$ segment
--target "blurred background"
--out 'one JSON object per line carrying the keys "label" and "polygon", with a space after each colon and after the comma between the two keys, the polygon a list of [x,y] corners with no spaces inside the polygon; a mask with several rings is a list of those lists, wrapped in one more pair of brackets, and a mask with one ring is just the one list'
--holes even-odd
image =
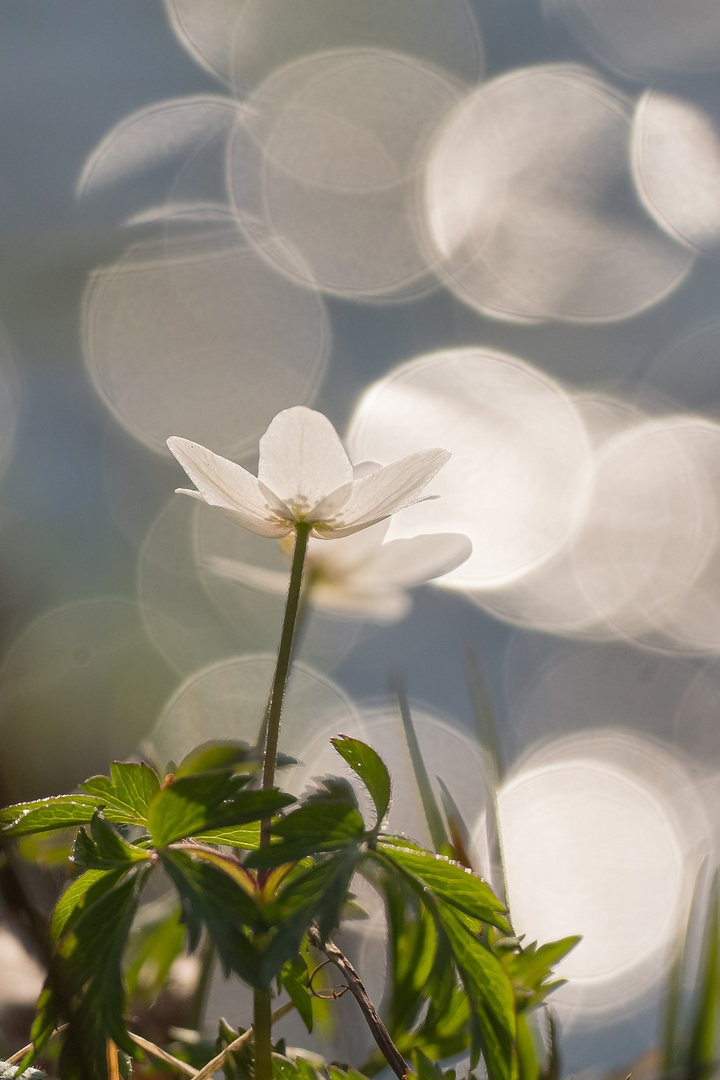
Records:
{"label": "blurred background", "polygon": [[[431,487],[441,498],[396,515],[390,538],[451,531],[471,537],[472,557],[436,584],[416,590],[411,615],[314,613],[306,629],[286,715],[282,746],[309,765],[292,782],[335,767],[326,742],[338,729],[372,741],[397,772],[392,825],[424,840],[426,833],[388,680],[404,678],[430,773],[444,779],[481,844],[488,798],[487,755],[478,747],[468,669],[481,666],[496,719],[505,773],[499,802],[514,923],[531,937],[585,935],[562,969],[570,981],[556,996],[567,1071],[623,1067],[656,1043],[667,970],[699,868],[717,863],[720,754],[720,11],[714,0],[130,0],[123,2],[4,0],[0,16],[0,798],[8,803],[68,790],[115,759],[145,752],[163,765],[209,737],[255,738],[283,604],[254,577],[232,583],[207,568],[216,556],[275,571],[287,564],[274,543],[242,532],[201,504],[172,494],[186,479],[164,445],[175,434],[256,468],[258,438],[281,408],[305,403],[329,415],[356,461],[388,462],[419,448],[444,445],[454,456]],[[1,922],[2,1013],[32,1000],[40,977]],[[232,1011],[233,988],[217,983],[211,1005]]]}

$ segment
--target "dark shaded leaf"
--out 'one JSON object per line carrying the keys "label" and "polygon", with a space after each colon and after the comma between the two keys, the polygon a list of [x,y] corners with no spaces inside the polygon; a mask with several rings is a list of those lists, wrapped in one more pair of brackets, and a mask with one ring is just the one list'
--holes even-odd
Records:
{"label": "dark shaded leaf", "polygon": [[299,860],[309,855],[335,851],[351,845],[356,847],[364,840],[365,832],[364,821],[358,809],[342,801],[329,798],[312,800],[273,824],[273,835],[281,837],[281,841],[255,851],[246,859],[246,866],[265,868]]}
{"label": "dark shaded leaf", "polygon": [[280,983],[292,1001],[308,1032],[313,1032],[313,1020],[312,997],[309,987],[309,974],[306,962],[301,952],[297,957],[285,964],[280,975]]}
{"label": "dark shaded leaf", "polygon": [[195,774],[216,771],[237,771],[239,766],[250,766],[242,772],[256,771],[262,764],[262,752],[243,741],[228,740],[223,742],[209,741],[196,747],[185,756],[174,771],[177,778]]}
{"label": "dark shaded leaf", "polygon": [[96,811],[90,824],[91,836],[82,828],[78,834],[73,847],[73,861],[81,870],[96,869],[129,869],[134,863],[148,860],[152,854],[146,849],[138,847],[127,842],[108,822],[100,811]]}
{"label": "dark shaded leaf", "polygon": [[84,1080],[105,1075],[107,1039],[112,1039],[119,1048],[132,1055],[135,1047],[129,1038],[124,1020],[125,996],[121,971],[121,960],[141,891],[150,871],[145,869],[120,878],[112,873],[97,877],[100,871],[88,871],[83,889],[75,889],[71,895],[75,902],[72,906],[66,893],[61,899],[62,909],[55,911],[51,927],[51,936],[55,946],[53,963],[36,1021],[37,1026],[44,1029],[50,1021],[61,1017],[67,1021],[60,1058],[60,1074],[63,1080]]}
{"label": "dark shaded leaf", "polygon": [[153,801],[148,810],[148,824],[154,843],[161,849],[174,841],[227,826],[241,825],[273,815],[294,801],[293,797],[275,790],[265,791],[242,790],[249,777],[226,773],[211,772],[181,778],[163,788]]}
{"label": "dark shaded leaf", "polygon": [[454,1070],[449,1070],[446,1074],[437,1063],[431,1060],[420,1050],[416,1048],[413,1051],[411,1059],[414,1072],[419,1080],[454,1080],[455,1075]]}
{"label": "dark shaded leaf", "polygon": [[194,949],[199,942],[202,929],[206,929],[212,939],[226,973],[234,972],[253,986],[263,989],[265,984],[260,982],[259,958],[245,928],[257,929],[263,926],[261,913],[252,898],[226,873],[207,862],[201,862],[178,850],[163,852],[162,862],[180,897],[183,919],[188,931],[190,950]]}
{"label": "dark shaded leaf", "polygon": [[375,750],[359,740],[343,735],[331,739],[331,744],[358,776],[367,789],[374,803],[377,817],[376,828],[379,828],[388,811],[391,799],[391,785],[390,776],[386,766]]}
{"label": "dark shaded leaf", "polygon": [[266,917],[273,925],[262,961],[263,978],[268,983],[274,979],[285,963],[298,955],[303,938],[311,922],[317,922],[321,937],[326,938],[338,924],[351,879],[355,870],[358,854],[355,849],[349,849],[292,876],[289,881],[266,910]]}
{"label": "dark shaded leaf", "polygon": [[[416,1047],[431,1059],[442,1059],[466,1050],[470,1042],[470,1012],[467,996],[462,988],[447,939],[437,930],[434,916],[415,888],[401,875],[383,873],[381,877],[370,879],[385,895],[388,924],[389,975],[383,1009],[390,1034],[401,1054],[407,1057]],[[375,1052],[371,1062],[373,1070],[383,1067],[383,1060]]]}
{"label": "dark shaded leaf", "polygon": [[126,987],[130,1000],[138,996],[147,1002],[152,1002],[163,986],[173,963],[183,950],[186,933],[185,927],[181,923],[179,906],[169,911],[163,910],[155,920],[135,929],[130,937],[124,965]]}
{"label": "dark shaded leaf", "polygon": [[383,885],[387,913],[390,978],[384,1010],[390,1034],[396,1038],[413,1027],[427,1000],[426,987],[432,972],[437,951],[437,935],[434,918],[420,899],[401,878],[387,873],[384,878]]}
{"label": "dark shaded leaf", "polygon": [[60,897],[53,911],[50,922],[49,935],[52,944],[56,944],[71,929],[74,922],[81,914],[121,880],[124,875],[124,870],[89,870],[73,881]]}

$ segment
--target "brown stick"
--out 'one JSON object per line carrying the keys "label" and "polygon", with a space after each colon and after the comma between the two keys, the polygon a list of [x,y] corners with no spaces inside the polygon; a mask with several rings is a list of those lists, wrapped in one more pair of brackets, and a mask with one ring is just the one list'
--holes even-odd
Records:
{"label": "brown stick", "polygon": [[364,985],[353,965],[340,949],[331,940],[323,941],[316,927],[312,926],[308,932],[308,941],[320,951],[339,969],[346,980],[348,989],[356,999],[376,1043],[378,1047],[399,1080],[405,1080],[410,1070],[403,1057],[393,1042],[387,1029],[368,995]]}

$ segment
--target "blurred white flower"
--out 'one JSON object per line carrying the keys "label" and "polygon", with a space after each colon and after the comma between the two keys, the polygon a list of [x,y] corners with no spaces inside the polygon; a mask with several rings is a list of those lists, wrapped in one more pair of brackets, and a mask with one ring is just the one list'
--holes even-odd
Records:
{"label": "blurred white flower", "polygon": [[[411,606],[408,589],[449,572],[466,560],[473,549],[470,540],[462,534],[430,534],[384,542],[390,522],[386,520],[346,537],[331,545],[316,539],[310,539],[305,565],[313,607],[369,618],[374,622],[388,623],[404,618]],[[283,595],[288,591],[288,573],[269,569],[222,557],[211,557],[206,564],[208,569],[225,577],[261,590]],[[288,558],[292,558],[292,545],[282,539],[279,545]]]}
{"label": "blurred white flower", "polygon": [[446,450],[436,448],[417,452],[369,473],[358,476],[331,422],[323,415],[301,405],[277,413],[259,443],[258,477],[238,465],[193,442],[173,436],[167,441],[168,446],[198,490],[176,489],[205,502],[245,528],[266,537],[280,538],[292,532],[301,521],[312,526],[310,535],[327,539],[345,537],[376,523],[407,506],[421,500],[421,492],[450,456]]}

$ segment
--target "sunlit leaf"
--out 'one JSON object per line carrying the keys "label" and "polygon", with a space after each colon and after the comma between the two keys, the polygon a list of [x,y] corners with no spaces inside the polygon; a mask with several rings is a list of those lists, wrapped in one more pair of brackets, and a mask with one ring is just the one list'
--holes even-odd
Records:
{"label": "sunlit leaf", "polygon": [[20,836],[52,830],[88,824],[96,810],[103,805],[100,799],[79,795],[66,795],[19,804],[0,810],[0,836]]}
{"label": "sunlit leaf", "polygon": [[379,828],[389,809],[391,797],[391,785],[390,776],[386,766],[375,750],[359,740],[343,735],[330,740],[335,749],[358,776],[367,789],[374,803],[377,816],[376,827]]}
{"label": "sunlit leaf", "polygon": [[160,789],[160,781],[154,770],[147,763],[127,762],[113,762],[110,769],[110,778],[103,776],[92,777],[81,786],[82,790],[102,800],[109,820],[121,820],[107,812],[111,808],[122,813],[125,821],[145,824],[148,806]]}
{"label": "sunlit leaf", "polygon": [[[551,988],[555,988],[556,983],[544,984],[555,966],[582,940],[578,934],[539,946],[534,943],[518,952],[509,954],[505,961],[506,968],[513,982],[534,994],[527,999],[527,1004],[535,1004],[544,997]],[[546,993],[540,993],[543,986]]]}
{"label": "sunlit leaf", "polygon": [[254,850],[260,846],[260,821],[249,823],[245,825],[227,826],[194,834],[194,838],[197,842],[231,846],[247,850]]}
{"label": "sunlit leaf", "polygon": [[517,1055],[519,1080],[540,1080],[541,1074],[541,1064],[537,1046],[533,1035],[527,1013],[517,1017],[516,1049]]}
{"label": "sunlit leaf", "polygon": [[507,933],[511,930],[504,915],[505,908],[492,891],[489,885],[466,868],[439,855],[417,848],[408,848],[384,842],[384,838],[380,838],[376,849],[396,866],[419,882],[434,895],[476,919],[488,922]]}
{"label": "sunlit leaf", "polygon": [[488,1072],[489,1080],[513,1080],[517,1075],[517,1060],[515,1050],[516,1021],[513,989],[507,974],[496,956],[467,926],[461,914],[447,904],[437,903],[437,913],[439,922],[448,940],[469,997],[474,1029],[473,1039],[476,1050],[482,1052]]}

